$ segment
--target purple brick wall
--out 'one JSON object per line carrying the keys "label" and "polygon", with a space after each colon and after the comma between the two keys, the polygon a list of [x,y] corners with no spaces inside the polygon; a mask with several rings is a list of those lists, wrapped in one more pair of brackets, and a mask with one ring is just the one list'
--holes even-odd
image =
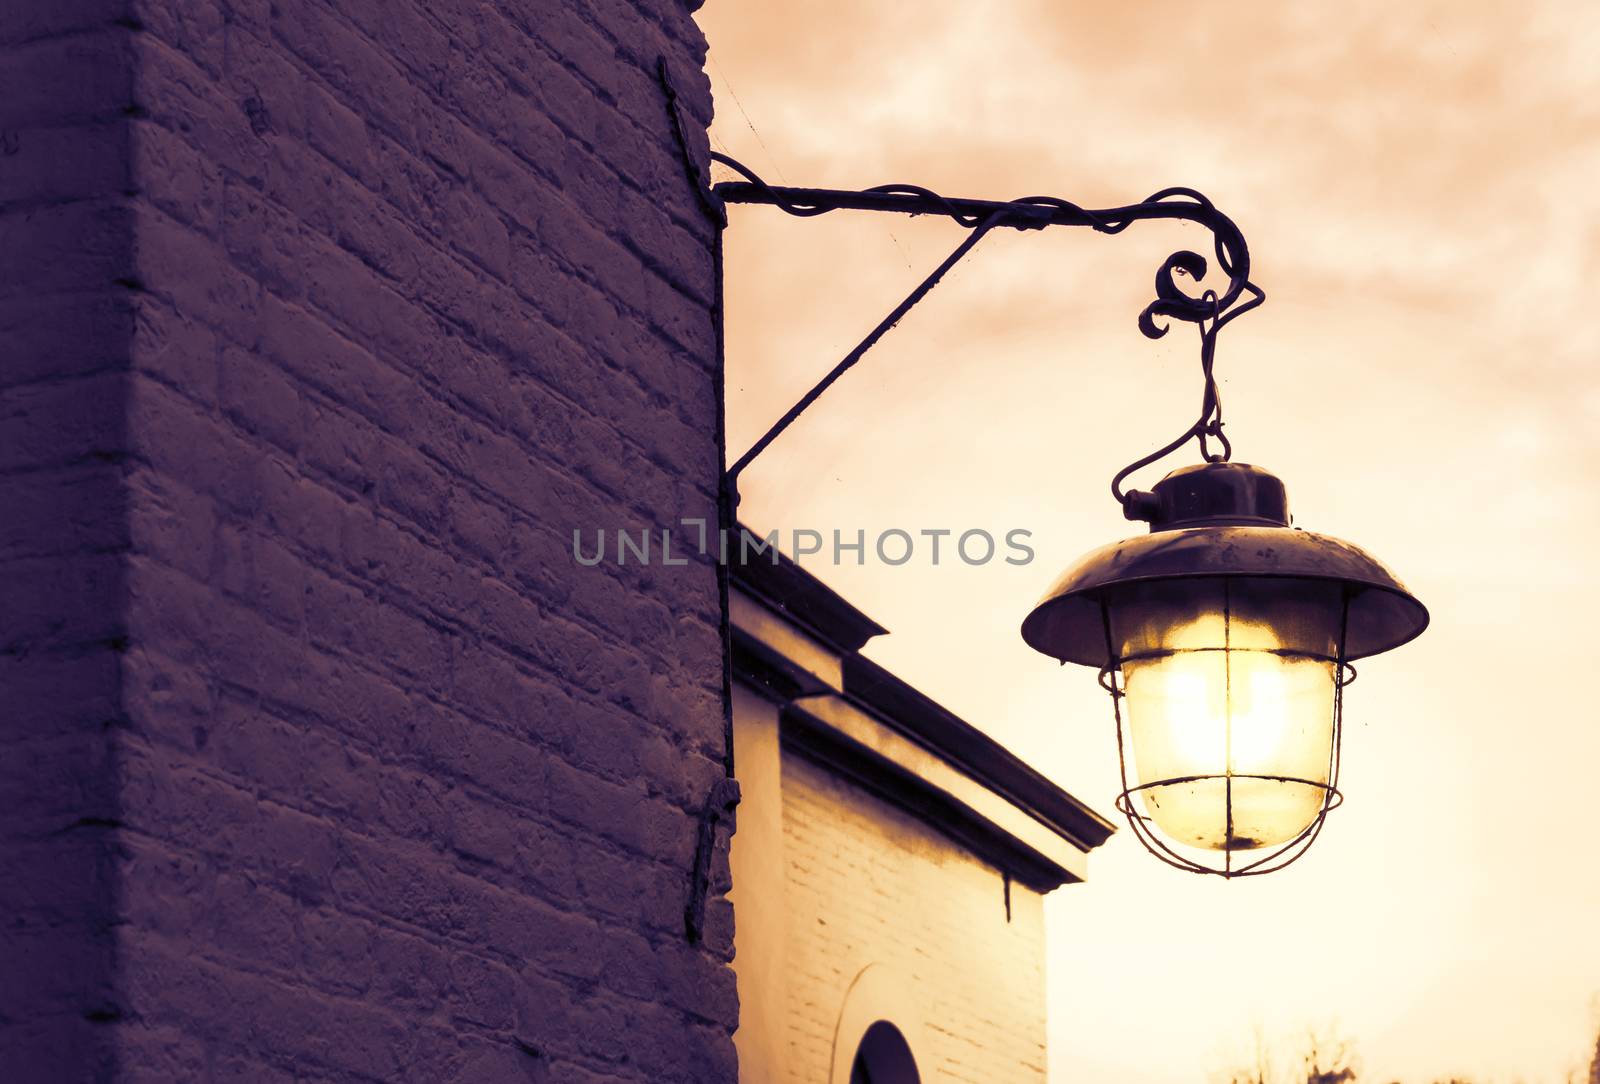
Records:
{"label": "purple brick wall", "polygon": [[682,922],[700,805],[724,769],[717,580],[710,566],[575,568],[571,531],[716,519],[714,236],[686,180],[654,69],[665,55],[700,140],[711,109],[700,35],[685,4],[668,0],[66,0],[0,9],[0,674],[0,860],[0,1079],[13,1080],[734,1082],[731,909],[714,897],[703,944],[686,944]]}
{"label": "purple brick wall", "polygon": [[130,132],[122,113],[131,89],[131,49],[111,34],[80,38],[64,33],[87,21],[110,23],[111,6],[81,3],[0,7],[0,1079],[28,1083],[101,1079],[113,1060],[108,1023],[117,1016],[114,925],[118,876],[116,737],[121,728],[120,653],[126,646],[126,570],[129,496],[125,484],[127,371],[136,309],[126,283],[132,264]]}

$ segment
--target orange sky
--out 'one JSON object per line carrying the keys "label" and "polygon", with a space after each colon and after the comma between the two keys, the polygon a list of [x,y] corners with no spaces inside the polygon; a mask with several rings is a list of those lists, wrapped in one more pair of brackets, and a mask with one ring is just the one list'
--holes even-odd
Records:
{"label": "orange sky", "polygon": [[[1273,877],[1224,884],[1167,870],[1124,831],[1091,860],[1091,881],[1050,897],[1052,1080],[1131,1083],[1204,1080],[1247,1050],[1254,1026],[1275,1037],[1334,1020],[1360,1047],[1368,1080],[1560,1081],[1583,1058],[1600,984],[1600,730],[1592,687],[1600,579],[1592,553],[1600,522],[1600,325],[1590,311],[1600,244],[1600,6],[1591,3],[1085,4],[1021,0],[759,4],[712,0],[702,12],[718,106],[713,142],[776,182],[856,188],[897,180],[988,199],[1053,193],[1093,207],[1131,202],[1169,184],[1200,188],[1242,225],[1269,303],[1222,334],[1217,363],[1236,457],[1284,476],[1300,526],[1356,541],[1391,566],[1433,611],[1433,627],[1419,642],[1366,664],[1347,700],[1343,807],[1302,863]],[[1204,230],[1150,223],[1110,239],[1071,229],[994,235],[745,475],[742,518],[760,528],[1028,528],[1039,558],[1031,565],[807,566],[893,631],[867,652],[1035,762],[1070,790],[1108,812],[1116,771],[1109,707],[1090,672],[1058,669],[1022,644],[1016,627],[1055,574],[1084,550],[1133,532],[1105,490],[1112,472],[1189,425],[1200,393],[1193,330],[1150,343],[1134,327],[1160,260],[1179,246],[1210,250]],[[961,238],[951,223],[843,213],[801,221],[764,208],[735,208],[726,244],[730,452],[741,451]]]}

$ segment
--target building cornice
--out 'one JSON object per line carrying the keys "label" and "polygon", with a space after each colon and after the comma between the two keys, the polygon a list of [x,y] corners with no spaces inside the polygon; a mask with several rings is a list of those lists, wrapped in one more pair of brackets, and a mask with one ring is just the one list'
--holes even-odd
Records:
{"label": "building cornice", "polygon": [[[733,581],[747,594],[755,596],[842,654],[856,653],[873,637],[888,631],[849,603],[791,559],[772,550],[732,564]],[[735,532],[748,532],[754,539],[762,537],[740,524]]]}
{"label": "building cornice", "polygon": [[1028,811],[1034,817],[1089,850],[1104,844],[1116,827],[995,740],[871,660],[858,654],[842,659],[845,694]]}
{"label": "building cornice", "polygon": [[780,706],[785,746],[817,760],[922,819],[1030,887],[1042,892],[1083,877],[1083,855],[1107,841],[1115,826],[989,736],[858,652],[861,646],[884,630],[791,560],[764,554],[757,561],[734,565],[731,604],[734,670],[741,682]]}

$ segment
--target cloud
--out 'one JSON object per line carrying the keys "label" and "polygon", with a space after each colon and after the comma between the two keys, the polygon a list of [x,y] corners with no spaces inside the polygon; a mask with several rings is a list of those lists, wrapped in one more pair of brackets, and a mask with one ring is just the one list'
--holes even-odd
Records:
{"label": "cloud", "polygon": [[[1150,1020],[1186,1019],[1187,1034],[1222,1036],[1262,994],[1255,975],[1321,968],[1328,984],[1291,1003],[1367,1027],[1369,1066],[1444,1073],[1436,1048],[1447,1039],[1478,1075],[1557,1077],[1564,1069],[1566,1016],[1527,1017],[1511,1000],[1542,979],[1547,997],[1583,1005],[1582,974],[1600,974],[1600,947],[1576,917],[1600,904],[1600,871],[1570,863],[1592,846],[1580,813],[1600,744],[1591,703],[1560,680],[1586,671],[1600,584],[1588,544],[1600,529],[1600,327],[1591,314],[1600,240],[1600,10],[1589,3],[1116,3],[821,0],[801,7],[712,1],[700,15],[712,44],[720,142],[759,171],[797,183],[857,187],[898,180],[991,199],[1045,192],[1104,207],[1177,183],[1202,189],[1243,226],[1270,302],[1224,334],[1217,365],[1239,455],[1284,473],[1303,524],[1366,544],[1424,596],[1436,625],[1419,643],[1374,664],[1357,689],[1350,800],[1295,878],[1224,898],[1142,861],[1123,839],[1096,855],[1091,881],[1053,901],[1051,938],[1072,990],[1057,994],[1053,1056],[1067,1076],[1093,1064],[1128,1082],[1184,1078],[1213,1043],[1151,1047],[1113,1006],[1142,998]],[[1093,679],[1038,665],[1014,628],[1058,563],[1127,529],[1104,491],[1111,472],[1186,425],[1198,387],[1192,331],[1151,344],[1132,328],[1160,259],[1200,231],[1150,224],[1109,240],[1081,230],[993,237],[748,472],[744,513],[773,525],[1030,526],[1041,556],[1033,568],[966,575],[824,567],[822,577],[895,631],[872,648],[891,667],[1103,805],[1109,786],[1109,719]],[[763,208],[737,208],[728,241],[730,425],[734,445],[753,439],[958,241],[950,223],[839,214],[799,222]],[[1244,941],[1224,945],[1171,934],[1215,988],[1198,1004],[1173,974],[1129,976],[1128,959],[1159,970],[1149,931],[1179,913],[1226,925]],[[1520,951],[1501,942],[1538,898],[1555,900],[1550,937]],[[1457,1026],[1503,1012],[1527,1025],[1517,1034]],[[1385,1017],[1423,1020],[1422,1033],[1378,1032]],[[1249,942],[1252,918],[1276,933]]]}

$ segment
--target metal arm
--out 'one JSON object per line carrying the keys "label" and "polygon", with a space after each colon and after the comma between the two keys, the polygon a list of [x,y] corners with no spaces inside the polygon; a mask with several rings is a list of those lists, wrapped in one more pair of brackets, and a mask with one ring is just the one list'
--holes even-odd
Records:
{"label": "metal arm", "polygon": [[[1134,471],[1174,451],[1191,439],[1199,439],[1203,456],[1210,461],[1225,461],[1232,452],[1222,432],[1220,400],[1212,373],[1215,335],[1226,322],[1264,302],[1265,294],[1249,280],[1249,250],[1238,226],[1201,194],[1188,188],[1166,188],[1137,204],[1093,211],[1056,197],[1034,196],[1005,202],[949,198],[912,185],[886,185],[859,191],[772,186],[731,157],[712,151],[710,158],[740,173],[746,180],[713,184],[711,194],[720,203],[766,204],[802,218],[842,209],[945,216],[974,231],[855,348],[779,420],[724,474],[724,486],[737,504],[737,476],[942,279],[943,275],[995,225],[1034,230],[1054,225],[1085,226],[1106,234],[1117,234],[1135,222],[1166,219],[1197,222],[1213,232],[1216,263],[1230,278],[1223,292],[1207,291],[1197,298],[1181,290],[1175,281],[1178,273],[1201,279],[1209,266],[1204,255],[1183,249],[1166,258],[1155,276],[1156,297],[1139,315],[1138,326],[1151,339],[1164,337],[1169,327],[1157,319],[1189,321],[1200,329],[1205,390],[1200,418],[1174,441],[1123,469],[1112,481],[1112,493],[1132,518],[1139,512],[1139,494],[1122,492],[1121,482]],[[1219,439],[1221,454],[1210,453],[1207,438]]]}
{"label": "metal arm", "polygon": [[996,225],[1012,225],[1019,229],[1040,228],[1045,224],[1035,216],[1031,219],[1025,218],[1020,209],[1001,206],[973,230],[949,256],[936,268],[846,356],[759,439],[726,473],[728,483],[736,489],[738,474],[751,462],[863,355],[942,279],[943,275],[963,257]]}

